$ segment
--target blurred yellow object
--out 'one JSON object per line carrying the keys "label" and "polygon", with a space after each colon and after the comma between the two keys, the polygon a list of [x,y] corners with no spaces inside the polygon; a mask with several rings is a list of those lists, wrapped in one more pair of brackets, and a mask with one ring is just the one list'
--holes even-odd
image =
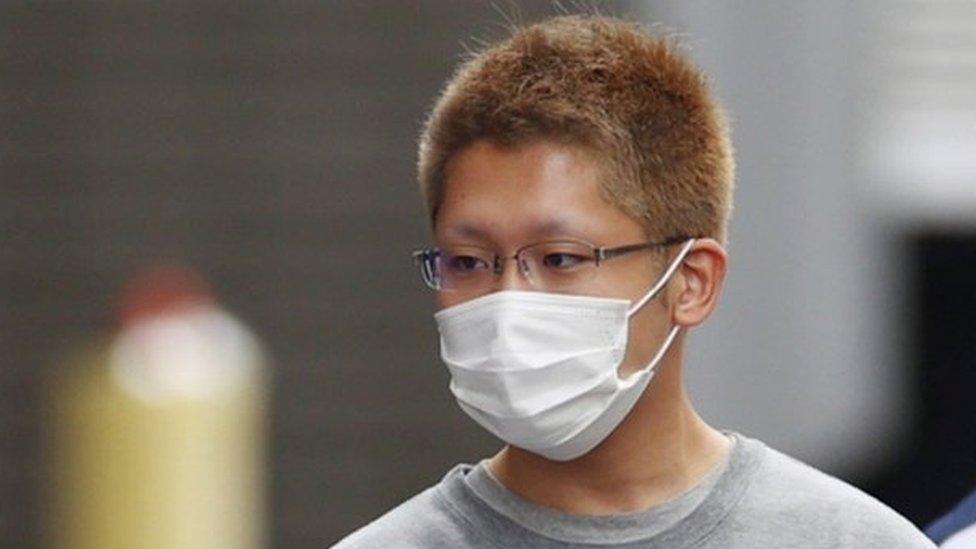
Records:
{"label": "blurred yellow object", "polygon": [[57,549],[257,549],[265,546],[265,374],[259,347],[251,334],[230,315],[206,301],[181,302],[179,307],[140,315],[135,321],[128,321],[113,340],[63,368],[51,394],[49,460],[52,470],[49,542]]}

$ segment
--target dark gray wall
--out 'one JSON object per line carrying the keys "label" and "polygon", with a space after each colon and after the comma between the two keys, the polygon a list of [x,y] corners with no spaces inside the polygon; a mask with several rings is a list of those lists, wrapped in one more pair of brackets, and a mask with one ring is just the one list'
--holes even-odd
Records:
{"label": "dark gray wall", "polygon": [[[226,305],[250,324],[266,342],[274,359],[272,458],[272,537],[277,547],[321,547],[440,477],[453,463],[486,453],[495,445],[459,413],[445,389],[446,376],[436,356],[430,297],[414,275],[408,251],[427,242],[425,218],[414,180],[415,139],[423,116],[462,51],[460,39],[500,35],[502,18],[488,2],[443,0],[428,2],[314,2],[241,6],[238,2],[5,2],[0,5],[0,340],[0,547],[36,547],[42,518],[40,453],[43,379],[59,349],[107,328],[114,295],[126,276],[147,262],[173,258],[197,266],[214,284]],[[520,9],[527,19],[551,10],[548,2],[524,2]]]}

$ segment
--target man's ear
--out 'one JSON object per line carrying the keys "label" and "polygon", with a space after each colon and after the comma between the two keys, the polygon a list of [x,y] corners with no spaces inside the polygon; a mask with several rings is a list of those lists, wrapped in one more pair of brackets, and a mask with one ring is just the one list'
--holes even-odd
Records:
{"label": "man's ear", "polygon": [[697,326],[703,322],[715,308],[725,277],[727,266],[727,255],[723,247],[716,240],[709,238],[697,239],[675,275],[677,284],[670,285],[673,293],[670,300],[673,305],[673,320],[675,324],[685,327]]}

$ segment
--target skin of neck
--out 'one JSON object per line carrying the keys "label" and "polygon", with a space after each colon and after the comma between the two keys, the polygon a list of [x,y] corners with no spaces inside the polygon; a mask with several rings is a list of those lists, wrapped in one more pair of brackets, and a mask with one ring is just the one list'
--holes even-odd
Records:
{"label": "skin of neck", "polygon": [[566,513],[581,515],[608,515],[640,511],[660,504],[691,488],[719,463],[729,451],[729,438],[706,424],[693,408],[684,388],[681,371],[685,335],[682,331],[664,357],[650,383],[630,412],[611,434],[594,449],[580,457],[564,462],[555,461],[514,446],[507,446],[489,460],[488,467],[490,474],[511,491],[534,503]]}

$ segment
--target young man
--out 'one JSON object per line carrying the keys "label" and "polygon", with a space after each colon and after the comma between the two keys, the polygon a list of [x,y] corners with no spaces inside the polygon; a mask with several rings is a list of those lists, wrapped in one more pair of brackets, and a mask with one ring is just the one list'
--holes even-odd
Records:
{"label": "young man", "polygon": [[441,481],[340,542],[339,547],[856,547],[860,548],[931,547],[931,542],[902,517],[864,493],[744,436],[714,430],[697,415],[683,388],[682,367],[686,331],[704,321],[715,308],[726,271],[725,237],[731,202],[733,161],[727,126],[701,75],[667,40],[651,37],[635,25],[602,17],[559,17],[523,29],[462,65],[440,98],[425,127],[420,147],[419,176],[429,206],[437,247],[416,253],[425,281],[436,290],[442,357],[451,374],[450,388],[464,412],[507,444],[500,452],[474,466],[458,465]]}

